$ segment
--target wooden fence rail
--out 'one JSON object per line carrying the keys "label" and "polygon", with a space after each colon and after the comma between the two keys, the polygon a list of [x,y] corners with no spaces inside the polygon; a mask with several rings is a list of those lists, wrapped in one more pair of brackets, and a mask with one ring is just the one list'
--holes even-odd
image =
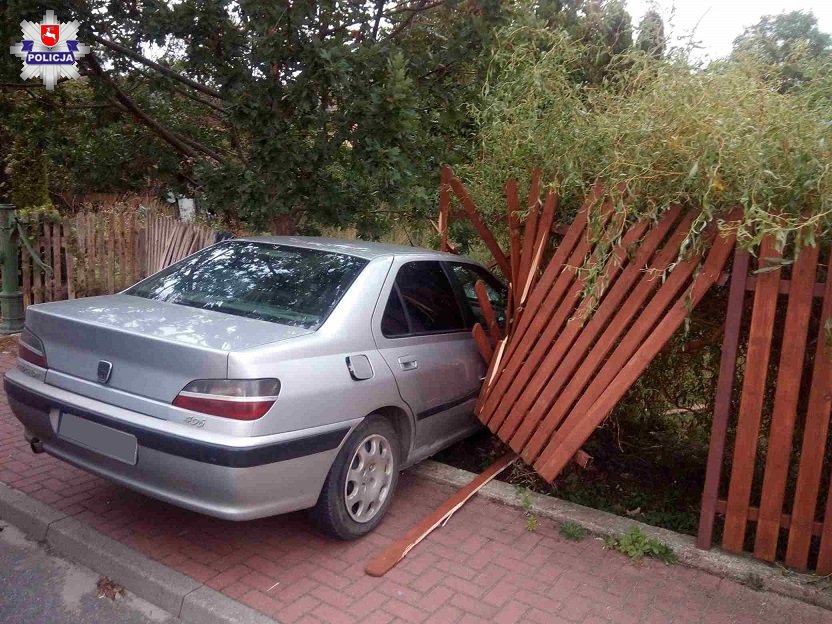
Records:
{"label": "wooden fence rail", "polygon": [[49,270],[45,270],[21,245],[20,252],[20,274],[24,305],[119,292],[147,276],[213,243],[216,232],[205,226],[181,222],[172,218],[151,213],[143,217],[134,212],[122,213],[99,213],[80,213],[61,223],[30,224],[27,228],[31,246]]}

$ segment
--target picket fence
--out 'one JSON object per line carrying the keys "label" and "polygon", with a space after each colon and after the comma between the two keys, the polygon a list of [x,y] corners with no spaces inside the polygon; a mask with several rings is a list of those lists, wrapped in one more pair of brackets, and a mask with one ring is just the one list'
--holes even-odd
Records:
{"label": "picket fence", "polygon": [[152,213],[142,216],[135,212],[119,213],[80,213],[60,223],[29,224],[29,243],[48,270],[36,262],[24,245],[20,246],[20,274],[24,305],[119,292],[143,278],[213,243],[217,233],[205,226],[182,222],[172,218]]}

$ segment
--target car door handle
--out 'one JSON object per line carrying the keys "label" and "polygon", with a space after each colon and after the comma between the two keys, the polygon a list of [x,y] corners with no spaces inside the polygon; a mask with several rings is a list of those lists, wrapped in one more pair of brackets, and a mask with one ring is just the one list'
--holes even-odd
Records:
{"label": "car door handle", "polygon": [[415,358],[405,357],[399,357],[398,360],[401,369],[404,371],[414,370],[418,368],[418,362]]}

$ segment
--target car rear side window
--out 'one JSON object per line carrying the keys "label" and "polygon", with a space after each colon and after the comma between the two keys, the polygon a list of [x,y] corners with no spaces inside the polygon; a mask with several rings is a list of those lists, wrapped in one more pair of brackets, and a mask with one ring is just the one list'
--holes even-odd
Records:
{"label": "car rear side window", "polygon": [[193,307],[306,328],[317,328],[327,317],[367,263],[367,260],[344,254],[276,244],[241,241],[230,241],[205,249],[127,289],[126,294]]}
{"label": "car rear side window", "polygon": [[[404,264],[399,270],[382,319],[382,333],[387,337],[394,337],[409,334],[423,334],[456,331],[465,329],[465,325],[459,305],[450,282],[438,261],[415,261]],[[402,319],[407,322],[407,332],[402,332]]]}

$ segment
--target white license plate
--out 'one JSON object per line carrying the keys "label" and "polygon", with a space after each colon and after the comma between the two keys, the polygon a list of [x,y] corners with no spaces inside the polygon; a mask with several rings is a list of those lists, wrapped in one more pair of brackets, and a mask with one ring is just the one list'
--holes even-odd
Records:
{"label": "white license plate", "polygon": [[137,441],[135,436],[91,421],[69,413],[62,412],[58,432],[59,437],[79,446],[119,461],[132,465],[137,464]]}

